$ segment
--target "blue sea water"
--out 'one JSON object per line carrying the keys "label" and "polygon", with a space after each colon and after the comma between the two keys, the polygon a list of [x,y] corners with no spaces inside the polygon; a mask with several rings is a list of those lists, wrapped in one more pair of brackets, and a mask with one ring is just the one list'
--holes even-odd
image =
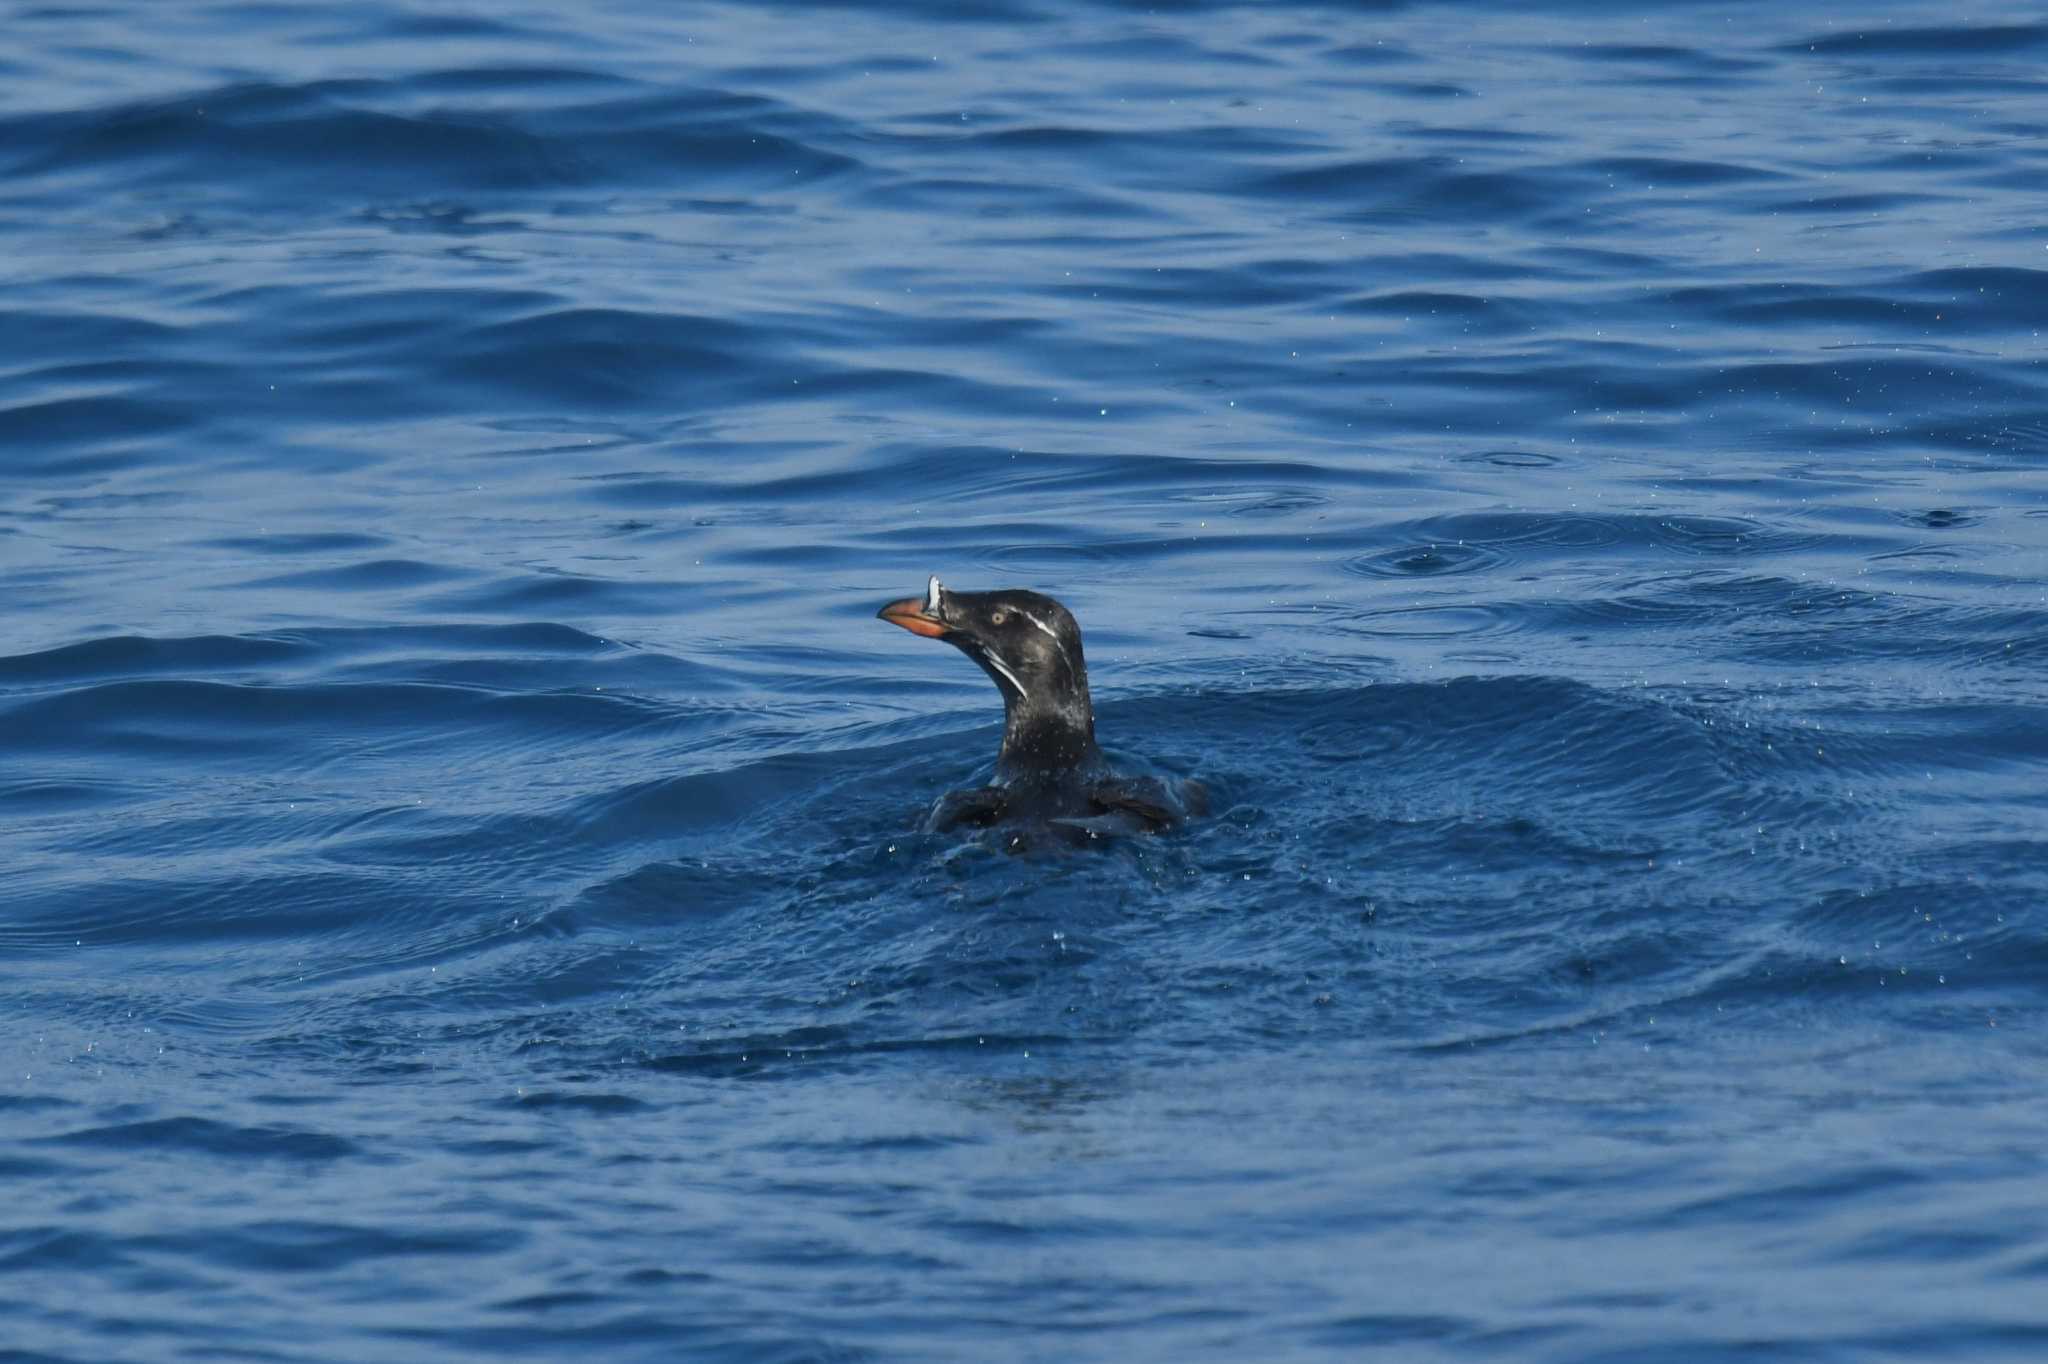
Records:
{"label": "blue sea water", "polygon": [[[2048,1349],[2048,24],[2028,6],[1170,3],[584,4],[0,3],[0,1358],[8,1361],[674,1359],[2040,1360]],[[919,832],[935,797],[987,776],[1000,704],[966,659],[872,619],[935,572],[959,589],[1023,585],[1058,595],[1083,623],[1104,742],[1127,761],[1207,782],[1215,810],[1176,834],[1010,856],[999,837]]]}

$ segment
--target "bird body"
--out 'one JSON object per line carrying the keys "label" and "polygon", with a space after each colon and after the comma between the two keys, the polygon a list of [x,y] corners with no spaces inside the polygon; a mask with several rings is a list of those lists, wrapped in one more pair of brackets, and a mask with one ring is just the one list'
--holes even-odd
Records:
{"label": "bird body", "polygon": [[921,636],[943,640],[970,656],[996,684],[1005,704],[1005,724],[994,786],[950,793],[935,806],[930,823],[935,828],[1027,821],[1067,826],[1089,835],[1167,828],[1183,818],[1182,803],[1156,778],[1119,776],[1110,770],[1097,744],[1080,628],[1067,608],[1049,596],[1022,588],[976,593],[950,592],[932,575],[924,595],[890,602],[877,616]]}

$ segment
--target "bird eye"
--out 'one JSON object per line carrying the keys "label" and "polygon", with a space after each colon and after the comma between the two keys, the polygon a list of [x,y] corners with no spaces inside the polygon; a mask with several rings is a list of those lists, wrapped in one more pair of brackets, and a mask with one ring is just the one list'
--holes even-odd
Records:
{"label": "bird eye", "polygon": [[1005,624],[1007,617],[1006,613],[1001,611],[997,611],[991,614],[991,624],[998,626]]}

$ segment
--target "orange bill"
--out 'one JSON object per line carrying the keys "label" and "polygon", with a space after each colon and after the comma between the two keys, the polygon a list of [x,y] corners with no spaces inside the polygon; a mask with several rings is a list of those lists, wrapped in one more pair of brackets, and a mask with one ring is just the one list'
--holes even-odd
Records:
{"label": "orange bill", "polygon": [[878,612],[878,618],[899,626],[915,634],[931,638],[943,637],[947,628],[943,622],[925,611],[926,601],[922,598],[907,598],[889,603]]}

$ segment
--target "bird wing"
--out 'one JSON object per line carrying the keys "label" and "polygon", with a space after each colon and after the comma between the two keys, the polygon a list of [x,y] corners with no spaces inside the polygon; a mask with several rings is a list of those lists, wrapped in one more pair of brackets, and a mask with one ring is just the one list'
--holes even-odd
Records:
{"label": "bird wing", "polygon": [[926,829],[930,832],[942,832],[963,826],[987,827],[1000,822],[1006,813],[1010,802],[1009,793],[1002,787],[989,786],[949,792],[936,803],[926,821]]}

